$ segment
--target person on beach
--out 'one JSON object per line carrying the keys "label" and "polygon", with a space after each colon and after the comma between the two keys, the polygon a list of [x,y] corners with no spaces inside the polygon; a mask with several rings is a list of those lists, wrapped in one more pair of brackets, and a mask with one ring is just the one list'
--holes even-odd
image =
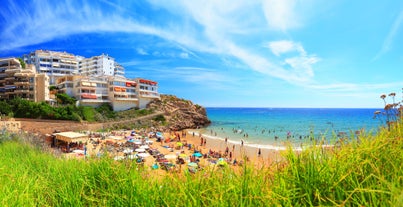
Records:
{"label": "person on beach", "polygon": [[206,139],[204,139],[204,146],[206,146]]}
{"label": "person on beach", "polygon": [[258,152],[258,157],[261,157],[261,149],[259,147]]}
{"label": "person on beach", "polygon": [[200,146],[203,146],[203,137],[202,138],[201,136],[200,141],[201,139]]}

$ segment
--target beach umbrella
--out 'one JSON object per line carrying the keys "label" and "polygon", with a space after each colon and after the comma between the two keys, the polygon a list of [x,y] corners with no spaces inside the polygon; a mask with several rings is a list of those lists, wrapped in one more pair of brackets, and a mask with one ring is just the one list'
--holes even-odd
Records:
{"label": "beach umbrella", "polygon": [[137,155],[128,155],[127,158],[133,160],[131,159],[136,159],[137,157]]}
{"label": "beach umbrella", "polygon": [[123,156],[116,156],[115,155],[114,160],[119,161],[125,159],[125,157]]}
{"label": "beach umbrella", "polygon": [[181,142],[177,142],[176,144],[178,147],[182,147],[183,145],[183,143]]}
{"label": "beach umbrella", "polygon": [[166,159],[176,159],[177,157],[177,155],[173,154],[168,154],[164,156]]}
{"label": "beach umbrella", "polygon": [[203,155],[199,152],[197,152],[192,154],[194,155],[192,156],[197,157],[202,157]]}
{"label": "beach umbrella", "polygon": [[140,147],[140,148],[145,149],[149,149],[149,146],[147,145],[143,145],[141,146]]}
{"label": "beach umbrella", "polygon": [[137,156],[144,158],[148,157],[151,155],[147,153],[138,153]]}
{"label": "beach umbrella", "polygon": [[73,150],[74,153],[83,154],[84,154],[84,150],[80,150],[76,149],[78,150]]}
{"label": "beach umbrella", "polygon": [[198,164],[194,162],[190,162],[189,164],[188,162],[188,166],[191,167],[198,167]]}
{"label": "beach umbrella", "polygon": [[163,134],[161,132],[157,132],[156,134],[157,138],[163,138]]}
{"label": "beach umbrella", "polygon": [[153,141],[151,140],[146,140],[146,144],[153,144]]}
{"label": "beach umbrella", "polygon": [[134,150],[137,152],[143,152],[147,151],[143,148],[138,148]]}
{"label": "beach umbrella", "polygon": [[124,148],[123,153],[128,154],[132,153],[134,151],[131,149],[125,149]]}
{"label": "beach umbrella", "polygon": [[186,154],[182,153],[179,155],[179,157],[184,158],[188,157],[187,156]]}
{"label": "beach umbrella", "polygon": [[126,139],[129,140],[134,139],[134,137],[132,136],[127,136]]}
{"label": "beach umbrella", "polygon": [[133,143],[139,145],[143,143],[139,140],[134,140]]}
{"label": "beach umbrella", "polygon": [[227,164],[228,163],[224,160],[226,159],[220,158],[219,158],[217,162],[218,165],[222,166],[226,166]]}

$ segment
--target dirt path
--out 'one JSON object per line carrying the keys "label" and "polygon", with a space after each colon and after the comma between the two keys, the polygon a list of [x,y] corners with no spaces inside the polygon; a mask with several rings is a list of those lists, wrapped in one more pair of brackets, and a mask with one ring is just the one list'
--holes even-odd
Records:
{"label": "dirt path", "polygon": [[99,129],[106,128],[110,127],[116,124],[120,124],[136,122],[138,121],[151,119],[156,116],[164,114],[164,112],[157,112],[152,114],[140,117],[127,120],[123,120],[101,123],[84,123],[72,121],[58,120],[35,119],[21,118],[14,119],[21,122],[21,128],[23,131],[27,131],[35,133],[46,134],[52,134],[55,130],[62,131],[73,131],[88,130],[95,131]]}

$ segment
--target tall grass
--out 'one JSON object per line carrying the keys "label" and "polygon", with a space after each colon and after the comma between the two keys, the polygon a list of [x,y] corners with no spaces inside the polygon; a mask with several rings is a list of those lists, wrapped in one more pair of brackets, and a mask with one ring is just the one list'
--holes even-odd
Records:
{"label": "tall grass", "polygon": [[54,158],[50,153],[44,153],[41,149],[14,139],[9,139],[0,144],[0,206],[7,206],[400,206],[403,202],[403,170],[401,166],[403,156],[402,123],[389,130],[380,130],[376,136],[362,134],[358,139],[331,149],[325,149],[316,145],[298,154],[290,150],[284,153],[284,161],[262,169],[258,169],[249,163],[238,169],[226,168],[207,168],[194,174],[183,173],[179,174],[154,171],[145,166],[140,166],[131,161],[117,162],[107,158],[91,158],[84,160]]}
{"label": "tall grass", "polygon": [[262,179],[256,183],[255,177],[263,178],[268,174],[263,171],[254,171],[252,167],[245,167],[241,174],[237,173],[229,168],[207,169],[196,174],[190,174],[184,173],[180,174],[164,173],[160,175],[145,166],[139,166],[132,161],[117,162],[107,158],[84,160],[68,159],[57,159],[53,156],[42,152],[38,149],[15,141],[7,141],[0,145],[0,166],[1,186],[6,186],[0,190],[0,206],[7,206],[240,206],[265,206],[270,199],[268,179]]}
{"label": "tall grass", "polygon": [[313,147],[299,154],[288,151],[286,155],[287,163],[282,171],[276,173],[273,186],[274,196],[280,204],[288,206],[395,206],[402,205],[403,185],[403,171],[401,164],[403,161],[403,156],[402,123],[389,130],[381,130],[376,136],[365,135],[361,135],[359,139],[331,150],[325,150],[320,147]]}

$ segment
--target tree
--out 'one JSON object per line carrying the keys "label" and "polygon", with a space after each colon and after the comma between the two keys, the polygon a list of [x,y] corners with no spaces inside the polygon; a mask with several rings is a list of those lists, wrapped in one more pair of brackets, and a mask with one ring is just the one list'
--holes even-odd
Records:
{"label": "tree", "polygon": [[61,94],[56,94],[56,97],[59,102],[59,103],[67,105],[71,105],[76,103],[76,99],[74,97],[70,97],[70,96],[64,93],[59,93]]}
{"label": "tree", "polygon": [[20,63],[22,68],[25,69],[26,68],[26,64],[22,58],[18,58],[18,59]]}

